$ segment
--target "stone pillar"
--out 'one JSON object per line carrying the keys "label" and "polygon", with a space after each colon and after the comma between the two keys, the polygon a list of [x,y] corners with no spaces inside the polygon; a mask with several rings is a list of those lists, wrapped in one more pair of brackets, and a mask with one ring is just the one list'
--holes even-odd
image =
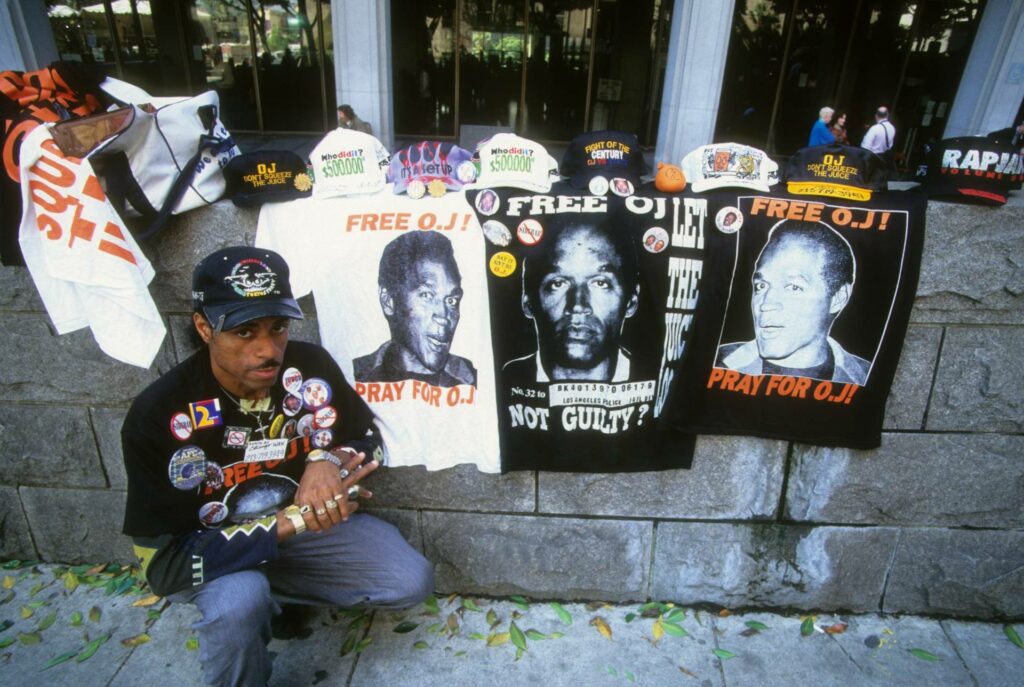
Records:
{"label": "stone pillar", "polygon": [[958,89],[944,133],[945,138],[968,135],[982,135],[1018,123],[1013,121],[1024,95],[1024,4],[1017,0],[989,0],[982,16]]}
{"label": "stone pillar", "polygon": [[58,59],[58,54],[43,0],[0,0],[0,70],[32,71],[41,68]]}
{"label": "stone pillar", "polygon": [[676,0],[673,11],[669,53],[662,98],[655,160],[678,164],[683,156],[693,149],[712,142],[717,116],[733,17],[734,0]]}
{"label": "stone pillar", "polygon": [[338,105],[349,104],[360,118],[372,125],[374,134],[390,151],[394,146],[394,130],[391,51],[390,1],[362,0],[332,0],[332,23],[334,42],[335,87]]}

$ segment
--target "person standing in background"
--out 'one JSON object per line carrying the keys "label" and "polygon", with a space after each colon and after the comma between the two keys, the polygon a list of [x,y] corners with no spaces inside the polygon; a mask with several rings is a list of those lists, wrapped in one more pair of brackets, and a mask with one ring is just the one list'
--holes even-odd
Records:
{"label": "person standing in background", "polygon": [[338,123],[340,128],[350,129],[373,135],[372,126],[358,117],[351,106],[346,103],[338,107]]}
{"label": "person standing in background", "polygon": [[846,124],[847,114],[844,112],[834,118],[834,123],[831,128],[831,132],[835,139],[835,142],[844,145],[849,145],[849,141],[847,133]]}
{"label": "person standing in background", "polygon": [[834,114],[834,109],[825,105],[819,112],[819,118],[812,127],[809,138],[808,145],[810,147],[830,144],[835,143],[836,139],[829,128],[830,123]]}

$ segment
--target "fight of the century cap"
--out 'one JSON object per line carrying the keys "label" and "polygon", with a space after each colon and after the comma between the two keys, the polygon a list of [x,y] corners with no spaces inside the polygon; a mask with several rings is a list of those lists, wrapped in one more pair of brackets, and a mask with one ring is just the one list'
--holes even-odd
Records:
{"label": "fight of the century cap", "polygon": [[200,261],[193,272],[192,289],[193,307],[196,312],[202,313],[217,331],[234,328],[252,320],[265,317],[284,317],[292,319],[303,319],[302,312],[292,295],[289,279],[289,267],[278,253],[266,249],[243,246],[236,246],[218,250]]}
{"label": "fight of the century cap", "polygon": [[587,188],[596,195],[603,195],[609,190],[620,195],[631,195],[639,185],[641,176],[648,172],[636,135],[618,131],[596,131],[577,135],[570,143],[562,159],[561,174],[569,178],[570,184],[577,189]]}
{"label": "fight of the century cap", "polygon": [[294,152],[283,150],[265,150],[249,153],[241,154],[231,159],[224,169],[226,187],[225,196],[231,199],[236,206],[246,207],[259,205],[266,202],[278,202],[311,196],[312,183],[303,160]]}
{"label": "fight of the century cap", "polygon": [[692,151],[683,158],[681,165],[686,182],[690,185],[693,191],[698,192],[719,188],[744,188],[768,193],[770,185],[778,183],[778,164],[764,152],[756,148],[738,143],[717,143],[703,146]]}

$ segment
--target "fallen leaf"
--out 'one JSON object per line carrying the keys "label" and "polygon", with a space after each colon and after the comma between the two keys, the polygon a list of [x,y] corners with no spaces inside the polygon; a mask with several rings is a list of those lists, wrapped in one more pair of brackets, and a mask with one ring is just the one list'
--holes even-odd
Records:
{"label": "fallen leaf", "polygon": [[19,640],[23,646],[28,646],[38,644],[41,640],[41,635],[37,632],[31,632],[29,633],[19,633]]}
{"label": "fallen leaf", "polygon": [[664,628],[661,620],[659,618],[654,624],[652,628],[652,632],[653,640],[655,643],[659,642],[664,635]]}
{"label": "fallen leaf", "polygon": [[66,590],[73,591],[79,586],[80,582],[78,576],[73,572],[69,570],[62,577],[63,582]]}
{"label": "fallen leaf", "polygon": [[447,605],[451,605],[455,600],[459,596],[457,592],[451,594],[447,597],[446,602]]}
{"label": "fallen leaf", "polygon": [[830,634],[841,634],[845,632],[849,624],[841,622],[837,622],[827,627],[823,628],[825,633]]}
{"label": "fallen leaf", "polygon": [[907,649],[912,655],[921,660],[933,662],[943,660],[939,657],[926,650],[918,648]]}
{"label": "fallen leaf", "polygon": [[427,630],[426,630],[428,634],[434,634],[444,630],[445,626],[443,623],[435,623],[428,626]]}
{"label": "fallen leaf", "polygon": [[482,612],[482,610],[472,599],[468,598],[463,598],[461,605],[467,610],[475,612]]}
{"label": "fallen leaf", "polygon": [[428,649],[429,645],[424,641],[420,640],[421,641],[418,641],[413,644],[413,648],[418,649]]}
{"label": "fallen leaf", "polygon": [[93,575],[98,575],[104,572],[107,564],[99,564],[89,568],[86,572],[86,574]]}
{"label": "fallen leaf", "polygon": [[699,679],[698,676],[682,666],[678,666],[679,671],[688,676],[695,679]]}
{"label": "fallen leaf", "polygon": [[438,602],[435,596],[431,595],[425,599],[424,604],[427,612],[432,615],[438,615],[440,612]]}
{"label": "fallen leaf", "polygon": [[133,648],[150,641],[151,637],[146,633],[142,633],[133,637],[124,639],[120,643],[127,648]]}
{"label": "fallen leaf", "polygon": [[532,640],[536,641],[541,640],[546,640],[550,638],[548,636],[540,632],[535,629],[528,629],[525,633],[526,637]]}
{"label": "fallen leaf", "polygon": [[155,594],[150,594],[132,603],[132,607],[147,607],[151,606],[160,601],[162,597]]}
{"label": "fallen leaf", "polygon": [[51,612],[40,622],[37,628],[37,631],[43,631],[47,629],[53,625],[57,618],[57,612]]}
{"label": "fallen leaf", "polygon": [[808,616],[802,621],[800,631],[802,637],[810,636],[814,631],[814,621],[813,616]]}
{"label": "fallen leaf", "polygon": [[461,651],[456,651],[453,655],[453,657],[460,657],[466,655],[467,652],[463,650],[459,650]]}
{"label": "fallen leaf", "polygon": [[97,623],[101,620],[102,612],[100,608],[94,605],[90,610],[88,614],[88,618],[90,622]]}
{"label": "fallen leaf", "polygon": [[46,670],[69,660],[77,656],[79,650],[72,650],[51,659],[45,665],[42,670]]}
{"label": "fallen leaf", "polygon": [[516,651],[515,660],[515,661],[519,661],[521,659],[525,652],[525,650],[517,647]]}
{"label": "fallen leaf", "polygon": [[685,637],[689,636],[687,631],[679,625],[675,623],[666,621],[662,621],[662,625],[666,634],[676,637]]}
{"label": "fallen leaf", "polygon": [[489,636],[486,643],[490,647],[495,647],[500,646],[506,643],[510,640],[510,633],[496,633]]}
{"label": "fallen leaf", "polygon": [[529,604],[527,600],[523,597],[518,595],[510,596],[510,600],[517,606],[523,610],[528,610]]}
{"label": "fallen leaf", "polygon": [[147,612],[147,621],[155,621],[161,617],[161,610],[152,609]]}
{"label": "fallen leaf", "polygon": [[488,609],[486,616],[486,620],[490,627],[492,628],[500,622],[495,611],[492,609]]}
{"label": "fallen leaf", "polygon": [[83,621],[83,617],[81,611],[74,611],[71,615],[70,624],[75,627],[80,626]]}
{"label": "fallen leaf", "polygon": [[1016,630],[1012,625],[1006,624],[1003,629],[1005,634],[1011,643],[1012,643],[1019,648],[1024,649],[1024,642]]}
{"label": "fallen leaf", "polygon": [[475,632],[468,635],[468,638],[476,640],[487,640],[486,636],[481,633],[477,632]]}
{"label": "fallen leaf", "polygon": [[29,595],[30,599],[33,597],[47,585],[43,582],[39,582],[31,588]]}
{"label": "fallen leaf", "polygon": [[199,647],[199,641],[197,637],[191,636],[186,640],[185,645],[186,650],[191,651],[196,651]]}
{"label": "fallen leaf", "polygon": [[599,601],[592,601],[587,603],[585,607],[589,612],[593,612],[608,606],[607,602]]}
{"label": "fallen leaf", "polygon": [[354,653],[358,654],[365,650],[373,641],[372,637],[365,637],[357,643],[354,649]]}
{"label": "fallen leaf", "polygon": [[513,645],[523,651],[527,651],[527,643],[526,638],[523,633],[513,620],[510,624],[509,632],[511,641],[512,641]]}
{"label": "fallen leaf", "polygon": [[110,639],[110,634],[107,634],[88,643],[76,657],[76,662],[83,662],[93,656],[99,648],[101,646]]}
{"label": "fallen leaf", "polygon": [[5,575],[3,581],[3,588],[7,590],[12,589],[15,585],[16,581],[14,577],[9,575]]}
{"label": "fallen leaf", "polygon": [[740,636],[749,638],[760,634],[759,630],[749,628],[739,632]]}
{"label": "fallen leaf", "polygon": [[750,629],[758,632],[768,630],[768,626],[758,621],[746,621],[745,626]]}
{"label": "fallen leaf", "polygon": [[559,639],[565,636],[563,633],[559,632],[556,631],[549,634],[548,637],[551,639]]}
{"label": "fallen leaf", "polygon": [[633,621],[637,616],[635,613],[627,613],[624,619],[626,623],[629,623]]}
{"label": "fallen leaf", "polygon": [[20,614],[22,619],[27,619],[32,617],[34,613],[33,608],[27,606],[22,608]]}
{"label": "fallen leaf", "polygon": [[551,602],[550,606],[564,625],[572,625],[572,617],[558,602]]}
{"label": "fallen leaf", "polygon": [[392,631],[401,634],[408,633],[416,629],[420,624],[412,621],[405,621],[398,624]]}
{"label": "fallen leaf", "polygon": [[447,618],[446,623],[447,627],[451,633],[455,633],[459,631],[459,623],[458,618],[455,613],[450,613]]}
{"label": "fallen leaf", "polygon": [[735,657],[737,655],[725,649],[714,649],[713,654],[717,657],[722,660],[727,660]]}
{"label": "fallen leaf", "polygon": [[722,618],[725,618],[731,616],[732,614],[730,610],[723,608],[718,612],[718,616]]}
{"label": "fallen leaf", "polygon": [[668,613],[664,616],[664,620],[670,622],[678,622],[685,619],[686,613],[685,609],[679,608],[674,608]]}
{"label": "fallen leaf", "polygon": [[0,639],[0,649],[6,648],[17,641],[17,639],[13,637],[4,637]]}
{"label": "fallen leaf", "polygon": [[10,619],[6,619],[0,622],[0,632],[4,632],[15,624]]}
{"label": "fallen leaf", "polygon": [[612,641],[612,630],[605,620],[601,616],[596,616],[591,619],[589,624],[595,627],[599,633],[607,639]]}
{"label": "fallen leaf", "polygon": [[511,619],[516,620],[524,616],[524,614],[517,610],[513,610],[511,614]]}

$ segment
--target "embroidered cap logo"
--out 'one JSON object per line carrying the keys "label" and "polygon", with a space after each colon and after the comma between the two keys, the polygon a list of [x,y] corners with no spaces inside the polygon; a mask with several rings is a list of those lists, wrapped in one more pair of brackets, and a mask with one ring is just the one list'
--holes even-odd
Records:
{"label": "embroidered cap logo", "polygon": [[247,298],[265,296],[275,292],[277,275],[271,268],[261,261],[254,258],[247,258],[236,264],[229,275],[224,278],[236,293]]}

